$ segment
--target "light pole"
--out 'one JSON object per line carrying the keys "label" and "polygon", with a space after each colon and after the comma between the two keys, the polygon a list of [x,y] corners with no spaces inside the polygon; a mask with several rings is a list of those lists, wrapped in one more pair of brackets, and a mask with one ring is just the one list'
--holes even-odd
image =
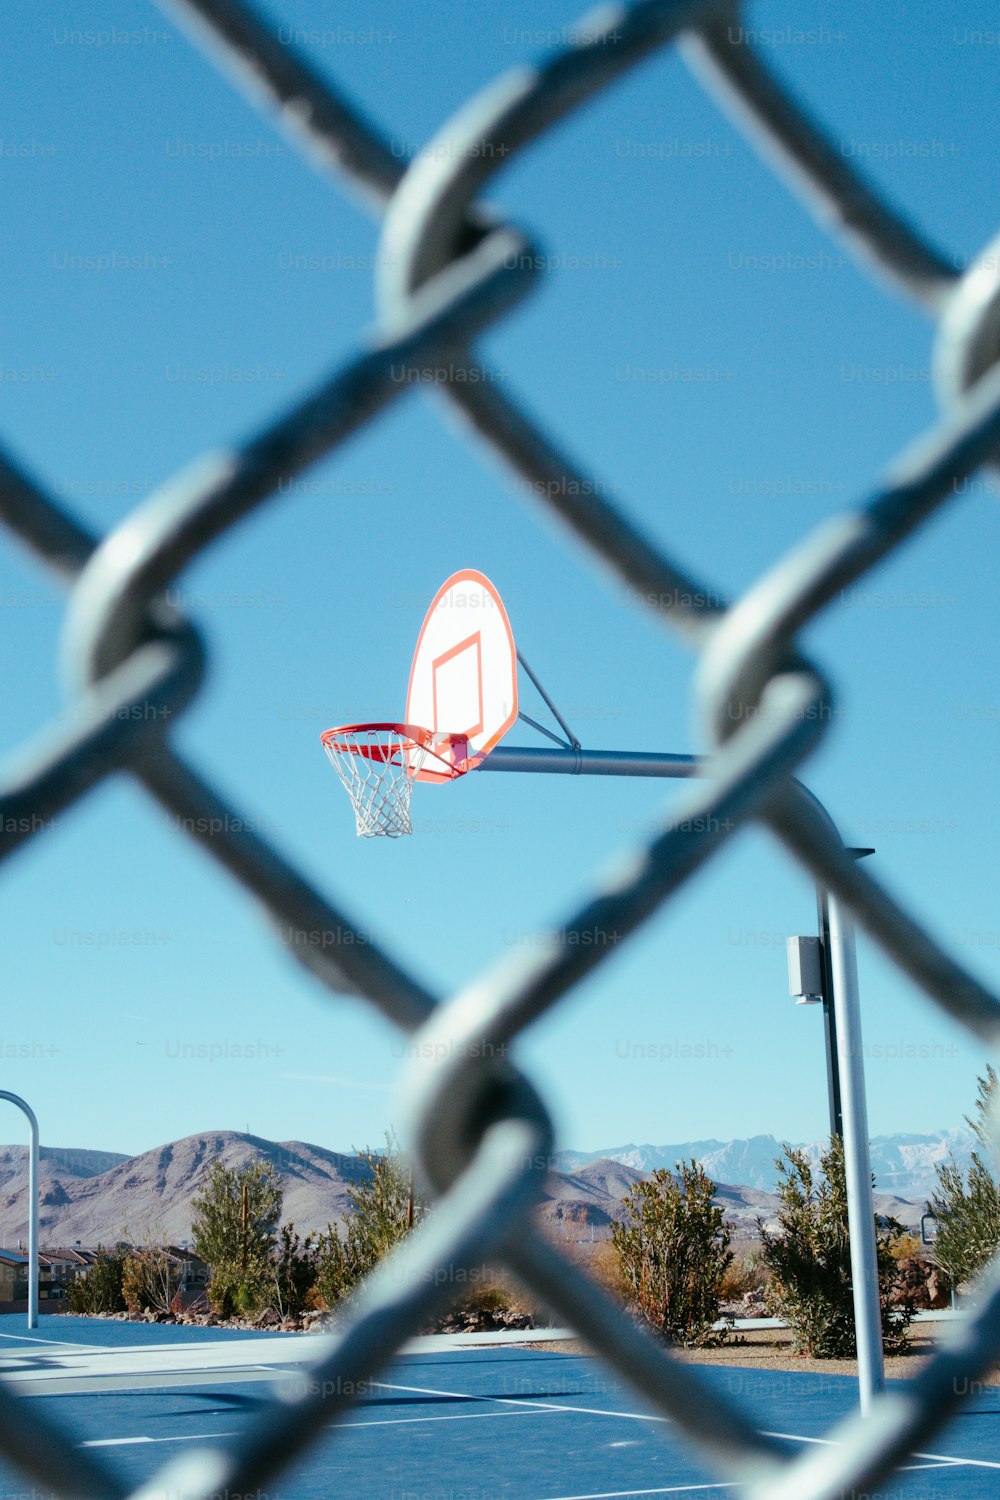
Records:
{"label": "light pole", "polygon": [[[828,949],[842,1109],[842,1126],[861,1409],[864,1414],[885,1385],[876,1232],[872,1198],[872,1183],[854,925],[849,913],[835,897],[825,894],[828,917]],[[852,850],[858,859],[874,851]]]}
{"label": "light pole", "polygon": [[28,1245],[29,1267],[28,1302],[28,1328],[38,1328],[39,1268],[38,1233],[38,1179],[39,1157],[39,1130],[36,1116],[28,1104],[15,1094],[0,1089],[0,1098],[13,1104],[22,1111],[28,1120],[30,1131],[29,1162],[29,1238]]}
{"label": "light pole", "polygon": [[[837,1135],[843,1144],[861,1410],[864,1414],[885,1384],[876,1235],[871,1184],[871,1171],[856,955],[853,923],[845,907],[824,888],[817,887],[818,937],[788,938],[789,988],[799,1003],[823,1003],[831,1138]],[[875,852],[872,848],[850,848],[845,851],[858,860]]]}

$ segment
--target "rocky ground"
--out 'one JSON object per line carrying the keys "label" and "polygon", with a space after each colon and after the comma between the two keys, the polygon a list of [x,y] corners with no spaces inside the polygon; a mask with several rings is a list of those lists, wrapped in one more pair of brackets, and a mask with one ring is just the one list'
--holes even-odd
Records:
{"label": "rocky ground", "polygon": [[[178,1313],[161,1311],[100,1313],[88,1315],[110,1320],[198,1327],[212,1327],[263,1332],[328,1332],[333,1325],[333,1320],[328,1312],[309,1311],[298,1317],[283,1317],[270,1309],[252,1318],[246,1317],[222,1318],[211,1312],[193,1311]],[[530,1314],[516,1311],[486,1311],[482,1312],[454,1312],[440,1319],[426,1329],[426,1333],[484,1333],[507,1329],[529,1330],[537,1326]]]}
{"label": "rocky ground", "polygon": [[216,1327],[249,1331],[280,1332],[324,1332],[328,1326],[328,1314],[321,1312],[307,1312],[301,1317],[282,1317],[271,1309],[253,1318],[222,1318],[210,1312],[186,1312],[177,1314],[163,1311],[96,1313],[85,1315],[112,1321],[124,1321],[198,1327]]}

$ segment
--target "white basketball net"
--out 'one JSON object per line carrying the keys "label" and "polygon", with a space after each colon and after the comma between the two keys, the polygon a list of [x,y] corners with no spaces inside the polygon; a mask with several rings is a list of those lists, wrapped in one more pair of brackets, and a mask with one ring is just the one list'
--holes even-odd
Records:
{"label": "white basketball net", "polygon": [[334,738],[323,740],[325,750],[350,797],[355,814],[358,837],[399,837],[412,834],[410,804],[414,776],[423,764],[426,748],[408,736],[393,729],[367,730],[342,731]]}

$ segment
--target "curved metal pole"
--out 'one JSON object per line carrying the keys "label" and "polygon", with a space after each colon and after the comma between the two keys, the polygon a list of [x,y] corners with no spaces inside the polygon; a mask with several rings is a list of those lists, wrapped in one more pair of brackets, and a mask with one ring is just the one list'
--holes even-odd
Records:
{"label": "curved metal pole", "polygon": [[28,1119],[30,1130],[29,1165],[29,1232],[28,1247],[29,1263],[28,1306],[28,1328],[38,1328],[39,1272],[38,1227],[39,1206],[38,1199],[39,1146],[39,1129],[37,1119],[32,1109],[22,1098],[10,1092],[0,1090],[0,1099],[8,1101],[20,1109]]}
{"label": "curved metal pole", "polygon": [[[828,1035],[828,1060],[831,1072],[831,1091],[840,1094],[861,1412],[866,1413],[885,1382],[874,1204],[873,1199],[854,926],[847,909],[830,893],[820,889],[818,895],[825,978],[832,1021]],[[512,747],[497,746],[477,768],[484,771],[683,778],[703,775],[703,757],[645,752],[594,751],[548,747]],[[840,841],[841,835],[828,811],[809,789],[793,778],[797,793],[808,800]]]}
{"label": "curved metal pole", "polygon": [[862,1044],[854,924],[848,911],[834,895],[825,893],[829,925],[829,960],[831,985],[836,1017],[836,1043],[839,1066],[847,1204],[861,1411],[864,1415],[885,1384],[879,1280]]}

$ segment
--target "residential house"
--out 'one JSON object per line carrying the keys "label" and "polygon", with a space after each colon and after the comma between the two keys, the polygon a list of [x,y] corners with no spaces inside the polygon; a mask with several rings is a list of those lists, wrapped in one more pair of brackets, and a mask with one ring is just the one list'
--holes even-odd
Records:
{"label": "residential house", "polygon": [[58,1298],[63,1295],[73,1278],[82,1271],[91,1263],[80,1250],[66,1247],[42,1247],[39,1256],[40,1278],[40,1299],[48,1298]]}
{"label": "residential house", "polygon": [[0,1251],[0,1312],[10,1312],[20,1310],[27,1305],[28,1287],[28,1257],[21,1253],[4,1249]]}

